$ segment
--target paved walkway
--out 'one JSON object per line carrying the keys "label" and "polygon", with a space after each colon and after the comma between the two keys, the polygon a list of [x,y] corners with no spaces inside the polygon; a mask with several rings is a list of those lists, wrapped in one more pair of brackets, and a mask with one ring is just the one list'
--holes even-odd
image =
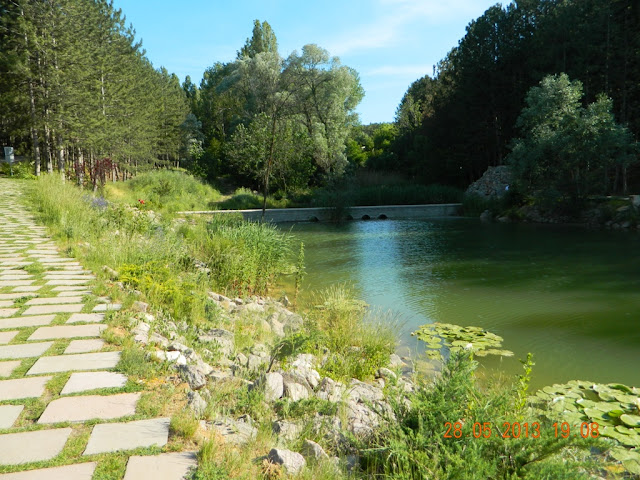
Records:
{"label": "paved walkway", "polygon": [[[133,419],[141,393],[125,393],[126,376],[114,371],[121,354],[99,337],[106,326],[103,322],[106,311],[118,309],[119,305],[106,303],[90,293],[94,277],[75,260],[61,255],[43,227],[37,226],[22,204],[20,183],[0,178],[0,470],[16,472],[0,474],[0,480],[90,480],[101,462],[108,462],[108,453],[154,446],[163,447],[168,443],[169,418]],[[181,452],[147,456],[130,456],[124,480],[180,480],[195,463],[194,454]],[[81,446],[76,445],[87,421],[91,421],[90,435]]]}

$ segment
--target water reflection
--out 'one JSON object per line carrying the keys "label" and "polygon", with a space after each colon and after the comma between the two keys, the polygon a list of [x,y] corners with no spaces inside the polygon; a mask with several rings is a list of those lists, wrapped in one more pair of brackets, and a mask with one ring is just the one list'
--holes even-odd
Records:
{"label": "water reflection", "polygon": [[537,227],[529,225],[482,225],[474,219],[445,219],[424,222],[381,221],[355,222],[340,226],[321,224],[296,226],[292,231],[305,243],[307,269],[306,288],[322,288],[334,283],[349,282],[366,303],[399,313],[406,325],[402,333],[405,342],[411,342],[408,333],[423,323],[437,321],[481,326],[505,337],[505,347],[516,353],[516,359],[483,359],[484,367],[505,369],[511,375],[519,372],[518,358],[524,358],[529,351],[535,354],[534,382],[539,385],[577,378],[595,381],[616,381],[640,386],[640,375],[634,365],[640,353],[640,240],[638,235],[618,232],[593,232],[567,227]]}

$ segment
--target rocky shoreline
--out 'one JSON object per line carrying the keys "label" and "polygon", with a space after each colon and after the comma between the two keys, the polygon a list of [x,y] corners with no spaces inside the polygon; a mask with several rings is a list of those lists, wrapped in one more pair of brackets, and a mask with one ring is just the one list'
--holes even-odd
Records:
{"label": "rocky shoreline", "polygon": [[[281,359],[277,358],[277,349],[264,343],[256,343],[243,349],[237,347],[232,326],[240,321],[253,323],[258,329],[269,332],[275,341],[304,328],[304,319],[287,308],[288,301],[285,296],[279,301],[263,297],[233,298],[209,291],[209,300],[229,328],[202,329],[188,326],[186,322],[176,322],[149,312],[149,305],[140,301],[133,303],[137,313],[130,318],[130,328],[135,342],[146,348],[148,361],[167,362],[175,373],[173,380],[185,382],[189,387],[187,394],[188,406],[197,418],[205,418],[212,389],[230,387],[260,393],[265,407],[275,411],[274,403],[287,399],[291,402],[316,399],[335,405],[331,413],[315,412],[311,419],[293,420],[276,415],[271,428],[277,439],[265,460],[279,465],[290,474],[298,473],[309,462],[329,462],[351,469],[358,463],[358,456],[347,436],[362,439],[374,434],[381,422],[393,421],[393,410],[387,399],[388,392],[397,395],[414,391],[413,370],[410,360],[391,353],[387,366],[379,368],[372,384],[353,379],[348,382],[337,381],[319,372],[328,355],[317,357],[308,353],[302,353]],[[213,418],[200,420],[200,429],[223,437],[226,443],[243,446],[257,435],[256,421],[248,415],[237,416],[218,415]],[[328,455],[318,443],[306,438],[299,453],[282,448],[285,443],[300,437],[306,431],[321,437],[333,452],[348,452],[340,458]],[[126,290],[125,284],[119,283],[120,288]]]}

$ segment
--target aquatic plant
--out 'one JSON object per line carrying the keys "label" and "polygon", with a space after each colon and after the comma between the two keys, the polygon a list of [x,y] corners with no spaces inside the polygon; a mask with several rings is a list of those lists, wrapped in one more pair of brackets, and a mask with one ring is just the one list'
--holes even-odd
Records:
{"label": "aquatic plant", "polygon": [[470,326],[466,327],[450,324],[436,322],[431,324],[423,325],[416,331],[411,334],[426,343],[427,349],[426,355],[432,358],[440,358],[442,348],[445,347],[452,353],[457,353],[463,351],[469,351],[478,356],[494,355],[509,356],[513,356],[513,352],[501,349],[503,338],[479,327]]}

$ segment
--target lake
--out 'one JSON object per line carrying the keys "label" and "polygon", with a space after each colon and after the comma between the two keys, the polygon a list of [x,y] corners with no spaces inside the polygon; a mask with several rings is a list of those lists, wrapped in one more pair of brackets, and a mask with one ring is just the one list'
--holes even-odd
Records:
{"label": "lake", "polygon": [[359,298],[374,307],[392,311],[402,322],[401,342],[419,353],[419,342],[409,335],[417,326],[434,321],[482,327],[505,338],[502,347],[515,352],[513,358],[487,357],[481,360],[481,368],[492,371],[498,369],[512,376],[521,372],[519,359],[525,359],[528,351],[534,354],[534,387],[576,379],[598,382],[619,382],[640,387],[640,236],[637,232],[591,231],[578,227],[517,224],[482,224],[477,219],[448,218],[426,221],[359,221],[341,225],[319,224],[295,224],[290,232],[305,245],[307,276],[304,283],[305,295],[336,283],[347,283],[354,288]]}

